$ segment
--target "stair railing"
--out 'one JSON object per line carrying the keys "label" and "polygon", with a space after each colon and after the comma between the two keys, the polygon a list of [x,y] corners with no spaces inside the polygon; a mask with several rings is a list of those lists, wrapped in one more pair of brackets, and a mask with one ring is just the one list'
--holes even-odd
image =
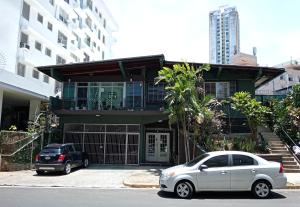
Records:
{"label": "stair railing", "polygon": [[[281,125],[281,129],[284,133],[290,142],[291,143],[294,145],[292,146],[298,146],[293,140],[282,126]],[[300,165],[300,159],[298,157],[291,148],[290,145],[290,144],[287,144],[288,149],[293,156],[297,161]]]}

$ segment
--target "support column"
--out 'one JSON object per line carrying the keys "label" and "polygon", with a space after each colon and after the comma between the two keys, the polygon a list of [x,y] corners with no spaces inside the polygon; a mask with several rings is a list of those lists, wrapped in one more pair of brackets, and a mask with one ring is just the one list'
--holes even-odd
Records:
{"label": "support column", "polygon": [[40,111],[40,109],[41,101],[39,100],[30,100],[29,115],[29,121],[35,121],[35,118],[39,115]]}
{"label": "support column", "polygon": [[3,91],[4,90],[0,89],[0,130],[1,128],[1,119],[2,113],[3,99]]}

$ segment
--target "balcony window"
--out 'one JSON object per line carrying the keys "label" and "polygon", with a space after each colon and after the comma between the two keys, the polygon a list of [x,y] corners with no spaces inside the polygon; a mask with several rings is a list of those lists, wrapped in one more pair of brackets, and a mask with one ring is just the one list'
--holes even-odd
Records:
{"label": "balcony window", "polygon": [[45,54],[50,57],[51,57],[51,55],[52,51],[48,48],[45,49]]}
{"label": "balcony window", "polygon": [[164,89],[165,87],[164,83],[155,84],[154,82],[149,82],[148,84],[147,103],[162,103],[164,99],[165,89]]}
{"label": "balcony window", "polygon": [[53,30],[53,26],[49,21],[47,27],[51,32]]}
{"label": "balcony window", "polygon": [[63,22],[63,23],[67,25],[69,23],[67,22],[69,18],[67,13],[62,9],[60,7],[59,14],[59,20]]}
{"label": "balcony window", "polygon": [[134,82],[126,82],[126,107],[130,109],[138,108],[142,108],[143,106],[143,85],[141,81],[136,81]]}
{"label": "balcony window", "polygon": [[40,42],[36,41],[35,42],[35,49],[39,50],[40,52],[42,50],[42,46]]}
{"label": "balcony window", "polygon": [[89,54],[88,56],[85,52],[84,54],[84,57],[83,62],[89,62],[90,60]]}
{"label": "balcony window", "polygon": [[42,25],[43,23],[43,16],[42,15],[38,13],[37,19]]}
{"label": "balcony window", "polygon": [[20,48],[25,48],[30,49],[30,47],[28,43],[28,35],[22,32],[21,31],[21,36],[20,41],[21,39],[20,44]]}
{"label": "balcony window", "polygon": [[87,34],[86,37],[84,40],[86,44],[90,47],[91,45],[91,39]]}
{"label": "balcony window", "polygon": [[22,14],[23,18],[24,18],[29,21],[30,15],[30,5],[24,1],[23,2]]}
{"label": "balcony window", "polygon": [[56,64],[65,64],[66,62],[66,60],[58,55],[56,57]]}
{"label": "balcony window", "polygon": [[230,93],[230,89],[229,82],[206,82],[205,85],[205,93],[206,95],[210,95],[216,97],[218,99],[224,99],[228,97],[229,97]]}
{"label": "balcony window", "polygon": [[39,79],[39,72],[37,70],[33,70],[32,75],[33,78],[38,79]]}
{"label": "balcony window", "polygon": [[88,95],[88,83],[77,83],[77,88],[76,92],[77,96],[77,101],[76,105],[77,109],[82,109],[86,110],[87,109]]}
{"label": "balcony window", "polygon": [[18,63],[17,68],[17,74],[23,77],[25,77],[25,73],[26,67],[24,64],[20,63]]}
{"label": "balcony window", "polygon": [[90,28],[91,32],[92,30],[92,22],[91,18],[87,17],[85,20],[86,25]]}
{"label": "balcony window", "polygon": [[49,76],[48,76],[45,74],[44,73],[43,80],[45,83],[49,83]]}
{"label": "balcony window", "polygon": [[62,47],[67,48],[67,38],[62,32],[58,31],[58,40],[57,41]]}

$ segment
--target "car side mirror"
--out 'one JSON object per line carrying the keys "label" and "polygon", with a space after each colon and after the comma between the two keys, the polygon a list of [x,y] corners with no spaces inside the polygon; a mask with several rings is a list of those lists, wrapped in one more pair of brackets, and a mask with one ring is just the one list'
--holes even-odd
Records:
{"label": "car side mirror", "polygon": [[206,165],[200,165],[199,170],[201,171],[208,168],[208,166]]}

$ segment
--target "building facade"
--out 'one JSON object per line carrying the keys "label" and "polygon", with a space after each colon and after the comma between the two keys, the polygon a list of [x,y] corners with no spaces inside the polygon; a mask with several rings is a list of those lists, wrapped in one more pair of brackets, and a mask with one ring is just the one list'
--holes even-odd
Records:
{"label": "building facade", "polygon": [[291,90],[292,86],[296,84],[300,84],[300,61],[299,59],[297,60],[293,60],[282,63],[275,66],[274,67],[286,68],[285,69],[285,73],[281,74],[280,76],[276,77],[263,85],[256,90],[256,95],[285,95]]}
{"label": "building facade", "polygon": [[109,11],[102,0],[11,0],[0,2],[0,17],[1,19],[0,28],[2,32],[0,40],[0,129],[6,129],[11,125],[17,125],[17,127],[22,129],[26,128],[26,123],[28,119],[32,121],[39,111],[40,101],[47,101],[50,96],[54,96],[60,91],[60,83],[49,76],[41,73],[35,69],[35,66],[60,64],[101,60],[111,58],[112,54],[111,47],[114,42],[113,32],[117,30],[117,25]]}
{"label": "building facade", "polygon": [[[177,126],[168,127],[168,115],[164,110],[166,106],[164,102],[165,88],[164,83],[154,84],[154,80],[158,75],[158,71],[164,66],[172,68],[174,64],[184,64],[180,62],[174,62],[166,61],[163,55],[128,58],[101,61],[79,64],[81,63],[39,67],[38,70],[54,78],[63,83],[63,91],[62,98],[51,98],[51,110],[60,117],[60,124],[62,128],[62,135],[59,142],[74,142],[77,148],[87,152],[92,163],[105,164],[122,164],[171,163],[177,160],[184,161],[183,150],[183,139],[177,137]],[[205,93],[220,99],[226,99],[237,91],[248,91],[253,95],[256,88],[266,81],[282,73],[283,69],[229,65],[211,65],[211,70],[203,73],[205,81],[204,85]],[[245,132],[244,118],[238,113],[227,107],[224,111],[227,115],[228,132]],[[196,67],[200,67],[202,63],[192,63]]]}
{"label": "building facade", "polygon": [[231,64],[231,60],[233,55],[239,53],[240,49],[239,15],[237,9],[234,7],[229,7],[223,6],[217,10],[209,12],[209,49],[210,63],[217,64]]}

